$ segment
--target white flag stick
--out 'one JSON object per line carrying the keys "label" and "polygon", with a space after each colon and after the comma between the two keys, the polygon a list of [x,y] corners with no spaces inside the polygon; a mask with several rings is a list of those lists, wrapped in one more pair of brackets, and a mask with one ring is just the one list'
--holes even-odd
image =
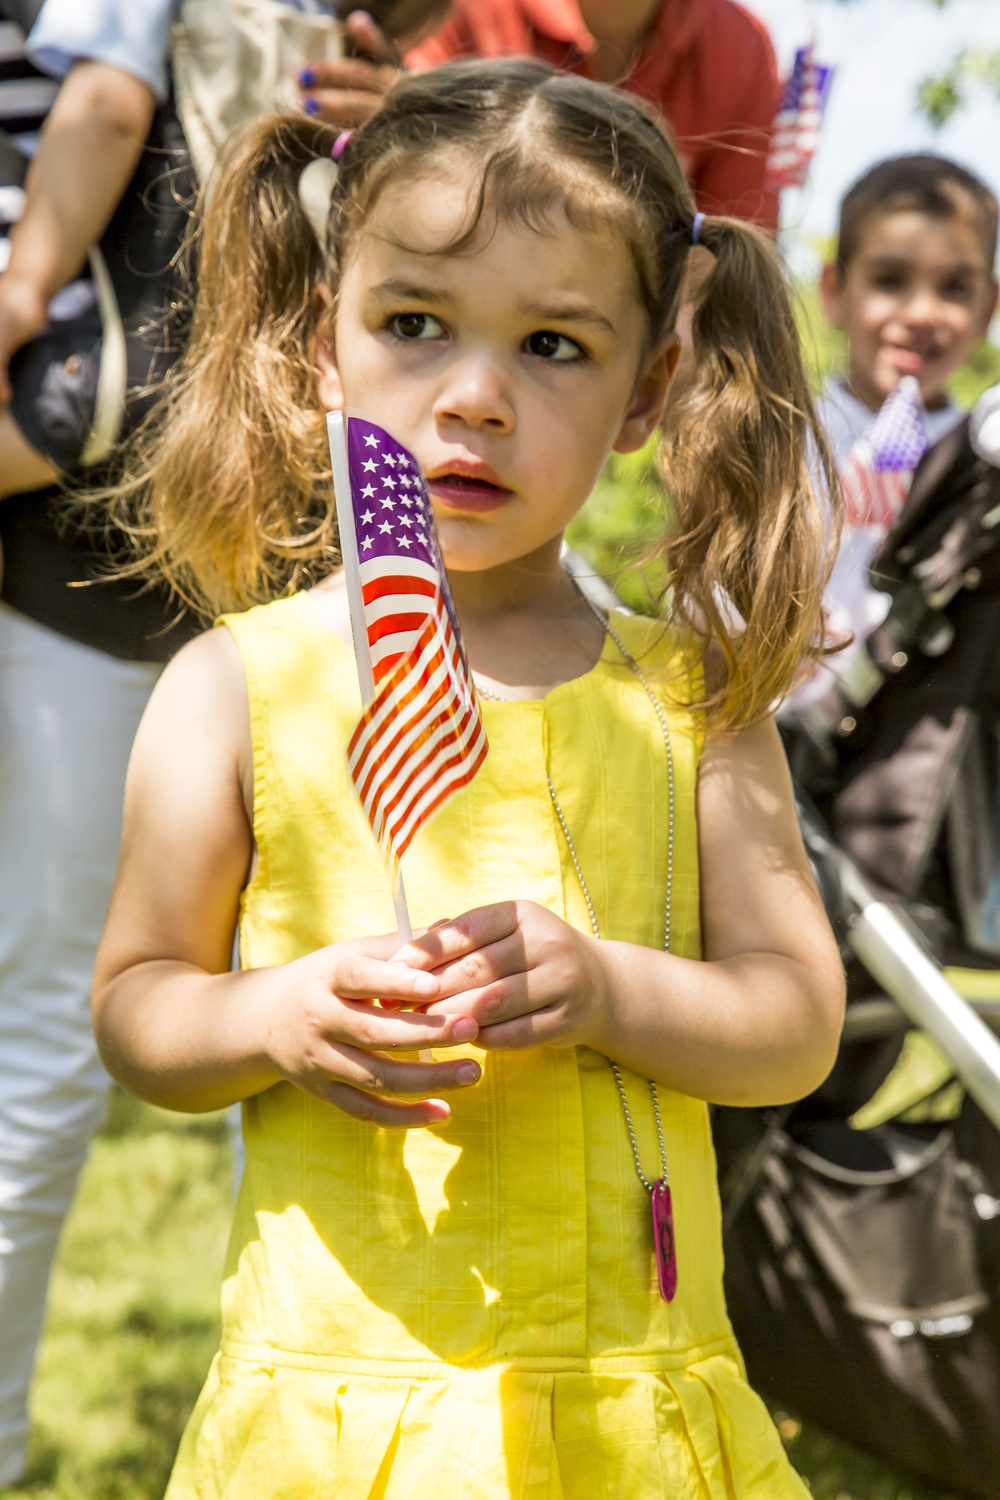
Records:
{"label": "white flag stick", "polygon": [[[339,535],[361,697],[365,707],[371,702],[375,692],[373,669],[369,650],[360,573],[360,561],[355,524],[348,455],[346,423],[342,410],[328,412],[327,426],[337,511]],[[412,942],[412,930],[401,871],[397,867],[393,881],[392,896],[400,944]]]}
{"label": "white flag stick", "polygon": [[[356,533],[347,444],[346,422],[343,411],[335,410],[327,414],[327,427],[337,512],[340,547],[342,555],[358,678],[362,702],[367,707],[375,693],[374,674],[369,650],[360,573],[360,560]],[[411,942],[413,934],[401,871],[397,865],[392,884],[392,897],[400,945]],[[431,1060],[431,1053],[421,1053],[422,1060]]]}
{"label": "white flag stick", "polygon": [[360,692],[363,705],[367,706],[374,696],[375,688],[369,649],[360,576],[360,561],[355,525],[347,446],[346,425],[343,411],[335,410],[327,414],[327,426],[336,503],[340,546],[342,555]]}

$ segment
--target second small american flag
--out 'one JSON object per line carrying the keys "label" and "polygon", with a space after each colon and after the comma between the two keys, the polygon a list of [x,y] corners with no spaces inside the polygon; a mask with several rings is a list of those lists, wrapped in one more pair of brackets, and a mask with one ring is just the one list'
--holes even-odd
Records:
{"label": "second small american flag", "polygon": [[376,838],[392,859],[399,860],[423,823],[445,799],[471,781],[488,754],[488,746],[480,708],[461,642],[459,629],[438,545],[427,490],[415,458],[381,427],[356,417],[346,422],[351,498],[367,644],[375,687],[350,740],[348,753],[351,775]]}

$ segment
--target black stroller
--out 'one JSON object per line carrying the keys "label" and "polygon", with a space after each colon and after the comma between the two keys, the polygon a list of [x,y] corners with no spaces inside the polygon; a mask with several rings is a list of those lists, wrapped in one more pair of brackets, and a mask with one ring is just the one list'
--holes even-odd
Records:
{"label": "black stroller", "polygon": [[[801,797],[802,826],[825,900],[841,937],[849,978],[849,1009],[839,1061],[824,1088],[796,1107],[770,1111],[718,1109],[714,1121],[725,1216],[728,1302],[753,1385],[775,1402],[922,1479],[971,1496],[1000,1497],[1000,1044],[992,1032],[1000,1029],[1000,468],[975,451],[967,422],[924,457],[897,525],[871,571],[893,602],[859,666],[811,712],[786,727],[786,743]],[[849,1123],[890,1072],[911,1026],[932,1036],[956,1081],[920,1104],[864,1130]]]}

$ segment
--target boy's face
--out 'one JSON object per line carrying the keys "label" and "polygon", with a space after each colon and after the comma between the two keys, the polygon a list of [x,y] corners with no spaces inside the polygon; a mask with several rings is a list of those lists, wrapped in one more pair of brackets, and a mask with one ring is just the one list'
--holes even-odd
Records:
{"label": "boy's face", "polygon": [[825,265],[821,285],[824,310],[830,322],[847,334],[849,383],[855,395],[875,411],[905,375],[915,376],[926,406],[941,405],[946,381],[963,363],[974,346],[984,338],[996,304],[997,288],[973,211],[957,207],[954,215],[942,220],[911,209],[874,213],[863,222],[856,251],[845,270],[836,264]]}

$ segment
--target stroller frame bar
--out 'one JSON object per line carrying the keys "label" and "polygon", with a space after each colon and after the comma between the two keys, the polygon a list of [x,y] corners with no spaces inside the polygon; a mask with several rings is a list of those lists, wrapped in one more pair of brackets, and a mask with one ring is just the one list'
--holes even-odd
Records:
{"label": "stroller frame bar", "polygon": [[893,908],[885,902],[870,899],[852,919],[847,940],[860,960],[915,1025],[929,1033],[946,1053],[963,1085],[996,1128],[1000,1129],[1000,1042],[975,1011],[957,992]]}
{"label": "stroller frame bar", "polygon": [[[1000,1131],[1000,1042],[968,1002],[953,988],[917,933],[897,909],[875,896],[853,861],[833,843],[814,809],[797,787],[796,803],[804,841],[813,861],[835,877],[847,919],[847,942],[864,966],[909,1021],[932,1036],[949,1059],[960,1081],[994,1126]],[[879,1008],[879,1024],[889,1024],[890,1016]],[[996,1014],[1000,1026],[1000,1007],[988,1007]],[[868,1021],[876,1019],[869,1010]]]}

